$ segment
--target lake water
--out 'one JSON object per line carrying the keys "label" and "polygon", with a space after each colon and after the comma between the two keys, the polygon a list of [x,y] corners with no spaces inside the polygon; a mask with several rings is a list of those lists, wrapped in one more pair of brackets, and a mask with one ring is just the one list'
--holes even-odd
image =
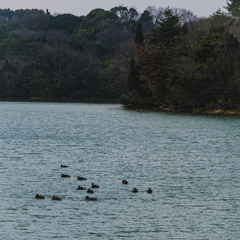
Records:
{"label": "lake water", "polygon": [[[240,116],[223,116],[179,114],[152,112],[129,111],[117,104],[49,103],[30,103],[0,102],[0,239],[50,239],[54,238],[65,239],[240,239],[240,154],[239,141],[240,135]],[[85,201],[86,191],[76,191],[78,185],[89,188],[92,182],[101,186],[91,196],[99,198],[96,202]],[[62,202],[50,200],[53,195],[61,197]],[[44,200],[34,199],[37,193],[45,196]],[[87,177],[87,181],[77,181],[77,176]],[[124,178],[130,183],[124,186],[121,182]],[[70,178],[61,178],[62,173],[70,175]],[[146,191],[150,187],[154,191],[147,195]],[[69,165],[66,169],[60,168],[61,164]],[[131,192],[134,187],[138,189],[138,193]]]}

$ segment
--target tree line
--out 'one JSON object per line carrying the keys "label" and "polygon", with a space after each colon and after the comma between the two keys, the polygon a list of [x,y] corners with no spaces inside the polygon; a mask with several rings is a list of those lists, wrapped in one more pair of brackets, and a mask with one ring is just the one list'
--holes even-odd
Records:
{"label": "tree line", "polygon": [[223,12],[219,9],[208,18],[202,18],[192,21],[183,21],[181,15],[175,13],[169,8],[164,11],[164,16],[159,18],[155,27],[152,27],[145,38],[142,29],[141,22],[138,26],[135,39],[135,51],[131,58],[130,63],[127,81],[123,90],[122,103],[129,108],[142,109],[162,109],[170,111],[180,111],[203,112],[213,110],[240,110],[240,49],[239,45],[240,35],[239,28],[240,4],[240,0],[230,0],[226,8],[228,13]]}
{"label": "tree line", "polygon": [[[47,10],[45,11],[37,9],[20,9],[15,11],[8,9],[0,9],[0,98],[63,98],[118,98],[121,94],[122,87],[126,82],[126,78],[129,67],[129,60],[132,53],[133,39],[138,25],[141,21],[144,34],[156,25],[157,20],[163,15],[164,9],[162,8],[148,7],[143,13],[139,13],[135,8],[129,8],[122,6],[118,6],[107,11],[103,9],[95,9],[85,16],[77,16],[70,14],[52,14]],[[197,18],[192,13],[184,9],[172,9],[176,12],[180,12],[185,14],[186,18]]]}
{"label": "tree line", "polygon": [[48,10],[28,9],[21,9],[14,11],[7,9],[0,9],[0,98],[95,98],[121,98],[121,102],[129,108],[177,110],[182,111],[202,111],[216,109],[240,109],[239,65],[240,67],[239,50],[240,31],[239,30],[240,0],[229,0],[226,7],[227,13],[218,10],[207,18],[199,18],[190,11],[182,8],[158,8],[149,6],[141,14],[133,7],[116,6],[108,11],[101,9],[95,9],[85,16],[75,16],[71,14],[51,14]]}

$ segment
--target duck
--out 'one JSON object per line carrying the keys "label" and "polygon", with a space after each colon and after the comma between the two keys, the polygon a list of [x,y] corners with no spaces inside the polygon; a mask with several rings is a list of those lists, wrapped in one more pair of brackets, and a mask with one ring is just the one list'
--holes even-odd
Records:
{"label": "duck", "polygon": [[94,191],[89,188],[87,189],[87,193],[94,193]]}
{"label": "duck", "polygon": [[93,182],[91,185],[91,188],[99,188],[99,186],[94,184]]}
{"label": "duck", "polygon": [[62,174],[61,177],[63,178],[67,178],[71,176],[63,174]]}
{"label": "duck", "polygon": [[67,168],[69,166],[63,165],[60,166],[63,168]]}
{"label": "duck", "polygon": [[152,193],[152,189],[150,187],[147,191],[147,193]]}
{"label": "duck", "polygon": [[62,198],[61,198],[54,196],[53,195],[52,200],[62,201]]}
{"label": "duck", "polygon": [[132,191],[133,193],[137,193],[138,191],[135,187]]}
{"label": "duck", "polygon": [[128,184],[128,181],[124,180],[123,179],[122,184]]}
{"label": "duck", "polygon": [[78,186],[77,189],[78,190],[86,190],[86,188]]}
{"label": "duck", "polygon": [[45,197],[41,195],[37,194],[36,194],[35,198],[38,199],[45,199]]}
{"label": "duck", "polygon": [[77,179],[78,180],[86,180],[86,178],[78,176]]}
{"label": "duck", "polygon": [[92,201],[97,201],[97,198],[91,198],[87,196],[86,195],[85,200]]}

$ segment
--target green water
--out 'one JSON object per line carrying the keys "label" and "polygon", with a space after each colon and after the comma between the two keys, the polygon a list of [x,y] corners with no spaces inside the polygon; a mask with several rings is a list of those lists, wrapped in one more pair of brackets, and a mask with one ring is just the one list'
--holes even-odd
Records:
{"label": "green water", "polygon": [[[0,239],[50,239],[54,238],[65,239],[240,239],[240,150],[239,146],[240,128],[240,116],[220,116],[179,114],[129,111],[116,104],[58,103],[27,103],[1,102],[0,108]],[[101,186],[91,196],[99,199],[95,202],[85,201],[86,191],[76,191],[78,185],[89,188],[92,182]],[[37,193],[45,196],[45,200],[38,200],[34,198]],[[61,197],[61,202],[50,200],[53,195]],[[87,181],[77,181],[77,176],[87,177]],[[124,178],[130,183],[124,186],[121,182]],[[70,175],[70,178],[61,178],[62,173]],[[150,187],[154,191],[147,195],[146,191]],[[60,164],[69,165],[66,169],[60,168]],[[134,187],[138,189],[138,193],[131,192]]]}

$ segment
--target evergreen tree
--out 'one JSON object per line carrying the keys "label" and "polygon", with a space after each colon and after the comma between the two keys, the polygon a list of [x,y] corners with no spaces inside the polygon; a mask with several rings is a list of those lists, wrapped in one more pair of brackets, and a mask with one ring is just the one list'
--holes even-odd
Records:
{"label": "evergreen tree", "polygon": [[233,18],[229,16],[225,13],[220,10],[222,9],[218,9],[216,12],[211,15],[210,22],[211,26],[221,26],[225,25],[227,26],[231,26],[233,22]]}
{"label": "evergreen tree", "polygon": [[139,44],[140,45],[143,43],[144,39],[143,33],[142,30],[142,23],[140,22],[137,27],[135,39],[136,46],[137,45]]}
{"label": "evergreen tree", "polygon": [[143,33],[144,32],[145,32],[153,27],[154,27],[153,21],[153,17],[150,12],[145,10],[141,15],[138,21],[139,22],[143,23],[142,24]]}
{"label": "evergreen tree", "polygon": [[227,1],[227,5],[226,9],[234,16],[239,16],[240,12],[240,0],[229,0]]}
{"label": "evergreen tree", "polygon": [[47,43],[46,35],[43,35],[42,37],[42,41],[43,43]]}
{"label": "evergreen tree", "polygon": [[5,38],[7,37],[7,32],[6,28],[4,24],[0,23],[0,41]]}
{"label": "evergreen tree", "polygon": [[130,62],[129,75],[128,73],[127,83],[129,90],[131,90],[138,89],[139,87],[139,75],[138,66],[137,66],[135,61],[134,58],[131,58]]}
{"label": "evergreen tree", "polygon": [[181,34],[182,28],[180,24],[180,18],[178,15],[174,15],[172,14],[172,10],[169,8],[167,8],[164,13],[165,18],[160,18],[160,21],[157,21],[158,27],[155,29],[151,29],[151,33],[148,36],[148,43],[154,45],[162,44],[166,46],[167,46],[172,43],[174,37]]}

